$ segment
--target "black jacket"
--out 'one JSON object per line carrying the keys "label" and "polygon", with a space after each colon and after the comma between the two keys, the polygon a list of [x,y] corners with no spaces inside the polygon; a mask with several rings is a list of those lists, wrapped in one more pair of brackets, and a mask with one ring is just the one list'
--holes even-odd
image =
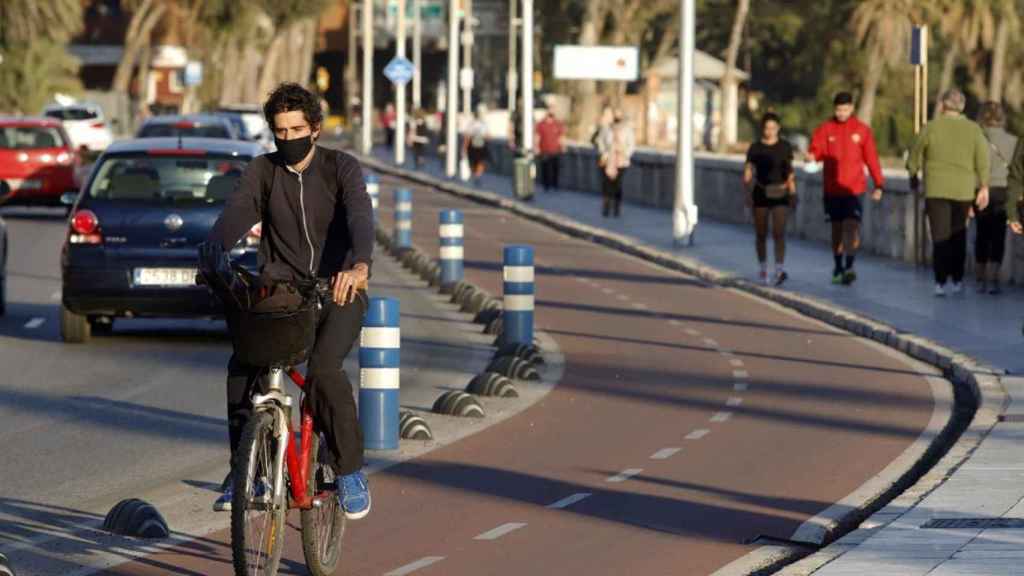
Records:
{"label": "black jacket", "polygon": [[371,264],[374,239],[374,223],[372,206],[358,161],[346,153],[317,146],[312,162],[300,175],[287,167],[276,153],[260,156],[249,163],[210,233],[209,240],[230,249],[258,222],[262,222],[262,239],[259,250],[259,263],[263,275],[276,280],[298,280],[329,277],[358,263]]}

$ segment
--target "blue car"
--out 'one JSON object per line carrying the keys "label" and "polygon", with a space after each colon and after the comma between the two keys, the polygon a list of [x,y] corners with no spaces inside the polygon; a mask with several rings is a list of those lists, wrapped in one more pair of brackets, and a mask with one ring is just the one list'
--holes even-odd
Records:
{"label": "blue car", "polygon": [[229,119],[222,116],[206,114],[194,114],[192,115],[163,115],[151,117],[144,121],[136,134],[136,138],[185,137],[210,138],[218,138],[234,140],[241,140],[242,136]]}
{"label": "blue car", "polygon": [[[189,318],[220,316],[222,309],[205,287],[194,285],[197,268],[197,245],[206,238],[248,162],[263,152],[260,145],[252,142],[187,137],[137,139],[113,143],[98,160],[86,185],[75,195],[67,195],[64,200],[72,206],[61,260],[63,289],[61,331],[64,342],[86,342],[93,332],[109,332],[116,318],[148,317]],[[245,267],[256,271],[260,232],[259,223],[233,249],[234,258]]]}

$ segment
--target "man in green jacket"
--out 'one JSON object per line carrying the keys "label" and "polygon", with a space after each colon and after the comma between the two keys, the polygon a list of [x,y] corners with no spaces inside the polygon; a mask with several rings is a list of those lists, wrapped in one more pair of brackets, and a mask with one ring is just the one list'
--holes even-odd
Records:
{"label": "man in green jacket", "polygon": [[926,209],[933,242],[933,263],[936,283],[935,296],[945,297],[947,280],[952,280],[952,293],[962,293],[967,247],[967,225],[973,204],[983,210],[988,204],[988,190],[990,167],[989,146],[980,126],[962,115],[967,100],[959,89],[950,89],[941,98],[942,115],[929,123],[916,140],[907,165],[911,178],[911,187],[916,191],[919,185],[918,175],[923,169],[926,195]]}

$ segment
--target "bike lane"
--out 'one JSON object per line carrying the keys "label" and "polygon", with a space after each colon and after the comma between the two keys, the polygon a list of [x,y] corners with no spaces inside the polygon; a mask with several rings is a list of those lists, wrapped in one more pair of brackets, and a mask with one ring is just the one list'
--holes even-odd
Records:
{"label": "bike lane", "polygon": [[[788,538],[802,523],[852,492],[884,468],[918,438],[933,415],[931,386],[910,361],[865,341],[738,292],[707,285],[600,246],[569,237],[504,212],[419,186],[400,184],[414,189],[414,243],[436,257],[438,212],[447,207],[465,211],[466,278],[497,295],[501,292],[501,247],[509,243],[530,243],[537,253],[537,324],[557,341],[566,359],[565,375],[556,390],[529,410],[461,441],[370,477],[375,509],[368,519],[348,524],[342,574],[407,574],[709,573],[754,549],[756,536]],[[108,571],[112,574],[230,574],[230,554],[224,531],[209,538]],[[298,533],[290,529],[282,573],[304,573]],[[383,179],[380,225],[391,229],[391,191],[398,181]]]}

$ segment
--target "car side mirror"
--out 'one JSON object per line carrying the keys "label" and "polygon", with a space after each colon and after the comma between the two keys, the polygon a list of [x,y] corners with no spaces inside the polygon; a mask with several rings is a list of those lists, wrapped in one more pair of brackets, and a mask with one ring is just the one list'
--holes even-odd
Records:
{"label": "car side mirror", "polygon": [[67,206],[72,206],[75,202],[78,196],[78,192],[68,192],[61,195],[60,200],[60,204]]}

